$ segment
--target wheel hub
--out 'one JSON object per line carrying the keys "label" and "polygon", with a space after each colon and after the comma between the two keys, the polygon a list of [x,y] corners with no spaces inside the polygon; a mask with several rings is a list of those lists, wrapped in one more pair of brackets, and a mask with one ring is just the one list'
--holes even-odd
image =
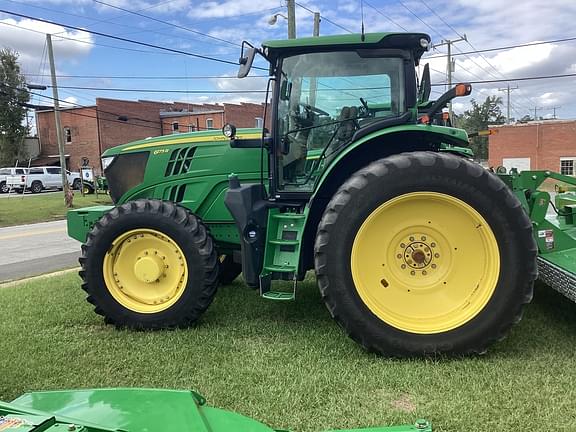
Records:
{"label": "wheel hub", "polygon": [[436,240],[429,234],[415,233],[402,238],[396,248],[396,252],[397,264],[402,272],[414,276],[418,275],[425,276],[429,275],[437,269],[441,258],[440,249]]}
{"label": "wheel hub", "polygon": [[144,255],[138,257],[134,265],[134,273],[137,279],[148,284],[151,283],[157,282],[160,277],[163,273],[164,265],[161,258],[157,256],[158,251],[153,251],[156,253],[149,255],[147,250]]}

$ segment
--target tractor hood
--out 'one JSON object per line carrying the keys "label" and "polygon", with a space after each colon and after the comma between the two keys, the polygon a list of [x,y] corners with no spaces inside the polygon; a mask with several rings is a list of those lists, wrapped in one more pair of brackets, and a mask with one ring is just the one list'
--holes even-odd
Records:
{"label": "tractor hood", "polygon": [[[159,148],[170,148],[166,146],[183,145],[190,143],[197,145],[210,144],[217,142],[227,145],[229,144],[229,138],[225,137],[220,129],[186,133],[152,137],[113,147],[108,149],[103,152],[102,157],[106,157],[113,156],[129,152],[133,152]],[[236,135],[237,139],[257,139],[261,138],[262,130],[258,128],[244,128],[238,130]]]}

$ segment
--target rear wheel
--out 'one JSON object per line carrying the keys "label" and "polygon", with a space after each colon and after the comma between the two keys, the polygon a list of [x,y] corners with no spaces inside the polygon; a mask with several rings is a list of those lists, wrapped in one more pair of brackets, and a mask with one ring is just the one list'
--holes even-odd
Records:
{"label": "rear wheel", "polygon": [[77,178],[73,181],[72,188],[75,190],[80,190],[81,186],[81,180]]}
{"label": "rear wheel", "polygon": [[503,338],[510,327],[520,320],[523,304],[530,302],[536,271],[536,247],[532,236],[531,223],[518,201],[504,183],[478,165],[454,156],[425,152],[417,152],[395,156],[377,161],[353,175],[331,200],[319,226],[315,250],[315,262],[319,286],[330,312],[351,337],[368,349],[384,354],[401,356],[440,353],[483,353],[491,343]]}
{"label": "rear wheel", "polygon": [[219,263],[210,234],[198,218],[187,210],[172,203],[156,200],[137,200],[117,207],[102,217],[89,233],[87,241],[82,248],[83,254],[80,260],[82,267],[80,274],[84,282],[82,287],[88,294],[88,301],[95,306],[95,311],[105,317],[106,322],[122,327],[130,327],[140,329],[150,329],[187,326],[195,322],[211,303],[216,292]]}
{"label": "rear wheel", "polygon": [[39,193],[43,190],[43,186],[41,182],[39,181],[34,181],[31,185],[30,189],[32,193]]}

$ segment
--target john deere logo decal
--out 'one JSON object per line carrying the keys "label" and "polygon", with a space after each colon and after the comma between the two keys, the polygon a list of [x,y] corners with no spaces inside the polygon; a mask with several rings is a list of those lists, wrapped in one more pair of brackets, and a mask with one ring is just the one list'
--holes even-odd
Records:
{"label": "john deere logo decal", "polygon": [[25,420],[18,418],[0,416],[0,431],[4,431],[12,429],[15,429],[28,424]]}

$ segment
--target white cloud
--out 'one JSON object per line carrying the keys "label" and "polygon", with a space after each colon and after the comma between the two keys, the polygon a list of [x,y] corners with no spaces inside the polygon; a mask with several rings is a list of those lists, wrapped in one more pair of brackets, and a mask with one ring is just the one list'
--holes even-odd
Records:
{"label": "white cloud", "polygon": [[19,53],[19,60],[23,73],[43,73],[47,70],[45,55],[46,33],[52,34],[54,53],[57,65],[67,61],[72,61],[89,54],[92,48],[92,36],[88,33],[80,31],[71,31],[60,26],[27,19],[23,19],[19,21],[9,18],[0,20],[0,46],[12,49]]}

